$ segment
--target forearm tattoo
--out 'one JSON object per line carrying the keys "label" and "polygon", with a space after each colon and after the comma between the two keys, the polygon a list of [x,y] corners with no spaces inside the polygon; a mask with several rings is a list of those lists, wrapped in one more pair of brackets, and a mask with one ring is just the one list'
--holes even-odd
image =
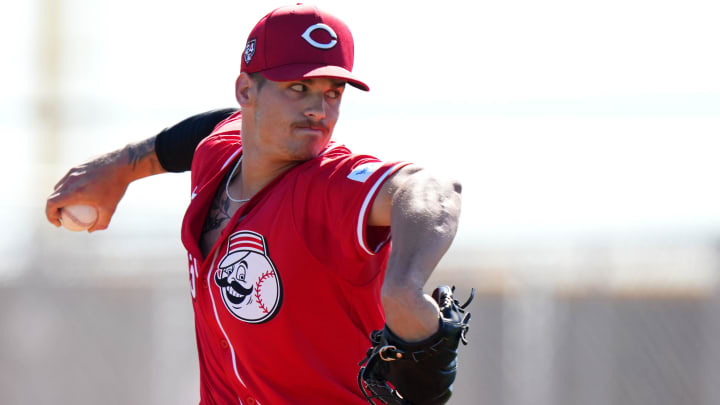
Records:
{"label": "forearm tattoo", "polygon": [[[154,146],[155,142],[154,138],[150,138],[146,140],[135,144],[129,145],[128,150],[128,164],[132,165],[132,170],[136,170],[138,163],[149,156],[154,155]],[[153,172],[157,171],[156,170],[156,164],[157,159],[150,159],[150,164]]]}

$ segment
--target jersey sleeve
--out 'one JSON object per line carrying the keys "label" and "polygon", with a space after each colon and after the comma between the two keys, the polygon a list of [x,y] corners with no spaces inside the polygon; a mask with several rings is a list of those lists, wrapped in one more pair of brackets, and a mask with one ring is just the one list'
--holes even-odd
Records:
{"label": "jersey sleeve", "polygon": [[383,162],[374,157],[366,155],[355,155],[341,147],[315,162],[306,169],[313,174],[303,177],[306,184],[300,184],[296,187],[295,206],[296,227],[304,235],[309,250],[320,261],[327,264],[341,276],[351,281],[364,280],[366,276],[353,273],[365,267],[361,265],[371,259],[390,240],[390,227],[368,227],[368,219],[373,202],[385,181],[409,162]]}

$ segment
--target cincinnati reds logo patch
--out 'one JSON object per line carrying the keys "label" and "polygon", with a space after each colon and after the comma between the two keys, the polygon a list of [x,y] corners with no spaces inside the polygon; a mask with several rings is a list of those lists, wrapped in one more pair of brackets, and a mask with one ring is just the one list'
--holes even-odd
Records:
{"label": "cincinnati reds logo patch", "polygon": [[263,236],[251,231],[240,231],[231,235],[228,242],[227,252],[220,261],[215,272],[214,279],[226,308],[233,316],[242,321],[250,323],[261,323],[271,320],[279,310],[282,299],[282,286],[279,274],[269,256],[266,242]]}

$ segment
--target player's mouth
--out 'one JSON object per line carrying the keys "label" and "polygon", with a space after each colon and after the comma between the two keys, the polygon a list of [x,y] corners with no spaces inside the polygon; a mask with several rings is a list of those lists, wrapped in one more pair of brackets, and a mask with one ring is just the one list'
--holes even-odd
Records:
{"label": "player's mouth", "polygon": [[326,132],[321,129],[319,129],[307,127],[296,127],[296,132],[307,135],[319,136],[323,136]]}
{"label": "player's mouth", "polygon": [[321,123],[309,122],[304,122],[302,123],[298,123],[294,125],[295,130],[299,131],[299,132],[311,135],[322,136],[328,134],[329,130],[325,125]]}

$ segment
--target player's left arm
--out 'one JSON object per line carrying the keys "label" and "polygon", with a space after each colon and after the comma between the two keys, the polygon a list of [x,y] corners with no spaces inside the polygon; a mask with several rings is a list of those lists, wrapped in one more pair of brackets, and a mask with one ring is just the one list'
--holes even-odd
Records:
{"label": "player's left arm", "polygon": [[439,309],[435,301],[423,292],[423,287],[438,263],[450,246],[457,231],[461,206],[461,184],[457,181],[438,177],[419,167],[410,165],[400,169],[385,182],[372,204],[368,225],[381,226],[391,225],[392,245],[382,289],[382,302],[386,318],[386,325],[399,337],[409,342],[423,340],[438,331]]}

